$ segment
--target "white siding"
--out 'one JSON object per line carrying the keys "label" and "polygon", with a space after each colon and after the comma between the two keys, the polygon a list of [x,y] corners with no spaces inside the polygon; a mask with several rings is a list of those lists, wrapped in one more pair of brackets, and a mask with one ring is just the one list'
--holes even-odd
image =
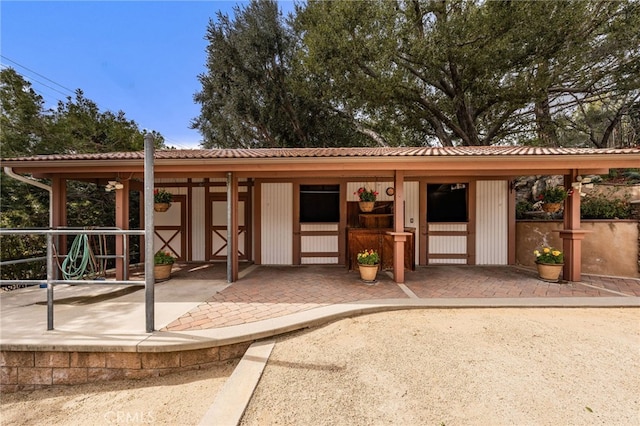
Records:
{"label": "white siding", "polygon": [[205,214],[205,188],[201,187],[194,187],[192,190],[192,225],[193,229],[191,230],[192,244],[192,259],[195,261],[205,261],[205,237],[206,233]]}
{"label": "white siding", "polygon": [[347,201],[359,201],[358,196],[354,194],[360,187],[364,187],[368,190],[373,189],[378,192],[377,201],[393,201],[395,197],[386,195],[386,189],[389,187],[393,187],[394,183],[392,181],[386,182],[364,181],[358,182],[347,182]]}
{"label": "white siding", "polygon": [[262,264],[283,264],[288,265],[292,264],[293,250],[292,244],[293,240],[293,185],[290,183],[263,183],[261,186],[261,210],[262,214],[261,223],[261,260]]}
{"label": "white siding", "polygon": [[[301,253],[320,252],[338,252],[338,235],[320,236],[303,236],[301,238]],[[338,232],[338,224],[303,224],[301,226],[301,232],[310,231],[329,231]],[[301,264],[338,264],[338,256],[333,257],[301,257]]]}
{"label": "white siding", "polygon": [[419,240],[420,236],[419,229],[419,182],[404,182],[405,200],[405,227],[415,228],[414,238],[415,238],[414,244],[415,250],[415,263],[419,264]]}
{"label": "white siding", "polygon": [[476,193],[476,263],[480,265],[506,265],[508,261],[508,182],[504,180],[494,181],[477,181]]}
{"label": "white siding", "polygon": [[[432,235],[429,235],[428,246],[428,254],[467,254],[467,236]],[[441,231],[448,231],[467,232],[467,224],[463,223],[450,224],[446,223],[429,223],[429,232]],[[466,264],[468,260],[452,258],[435,259],[429,258],[429,264],[444,263]]]}

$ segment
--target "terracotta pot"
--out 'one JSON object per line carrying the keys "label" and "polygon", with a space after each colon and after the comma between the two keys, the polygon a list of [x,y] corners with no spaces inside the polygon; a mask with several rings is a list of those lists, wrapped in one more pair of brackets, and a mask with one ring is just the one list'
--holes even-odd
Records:
{"label": "terracotta pot", "polygon": [[359,268],[361,279],[366,282],[374,282],[379,268],[379,264],[370,265],[358,264]]}
{"label": "terracotta pot", "polygon": [[537,268],[538,270],[539,278],[545,281],[552,282],[558,282],[560,274],[562,271],[564,264],[554,264],[540,263],[536,263]]}
{"label": "terracotta pot", "polygon": [[375,206],[375,202],[364,201],[360,201],[359,203],[359,207],[362,212],[372,212]]}
{"label": "terracotta pot", "polygon": [[154,265],[154,273],[155,281],[161,281],[168,280],[170,277],[173,264],[157,264],[159,265]]}
{"label": "terracotta pot", "polygon": [[169,203],[154,203],[154,210],[157,212],[165,212],[170,208],[171,204]]}
{"label": "terracotta pot", "polygon": [[547,212],[548,213],[554,213],[558,211],[562,208],[562,203],[544,203],[542,206],[543,211]]}

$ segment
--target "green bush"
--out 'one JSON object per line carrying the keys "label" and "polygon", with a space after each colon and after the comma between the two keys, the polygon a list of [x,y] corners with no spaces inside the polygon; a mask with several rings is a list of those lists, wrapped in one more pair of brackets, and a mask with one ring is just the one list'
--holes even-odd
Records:
{"label": "green bush", "polygon": [[585,197],[581,203],[581,219],[628,219],[631,215],[631,207],[628,200],[616,199],[610,199],[602,197]]}
{"label": "green bush", "polygon": [[533,210],[533,204],[528,201],[519,201],[516,205],[516,219],[518,220],[525,219],[525,213]]}

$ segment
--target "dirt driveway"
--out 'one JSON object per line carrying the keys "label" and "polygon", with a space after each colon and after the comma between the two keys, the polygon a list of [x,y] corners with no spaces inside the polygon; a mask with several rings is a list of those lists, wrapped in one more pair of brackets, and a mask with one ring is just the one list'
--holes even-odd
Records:
{"label": "dirt driveway", "polygon": [[312,331],[300,332],[278,340],[256,392],[245,414],[242,425],[583,425],[596,424],[639,425],[640,419],[640,309],[477,309],[473,310],[422,310],[384,313],[343,320]]}
{"label": "dirt driveway", "polygon": [[[319,328],[302,331],[278,338],[261,380],[242,421],[243,425],[517,425],[596,424],[637,425],[640,419],[640,309],[508,309],[422,310],[382,313],[341,320]],[[180,374],[149,380],[95,384],[2,395],[2,424],[31,425],[68,425],[197,424],[235,365],[227,364],[217,369]]]}

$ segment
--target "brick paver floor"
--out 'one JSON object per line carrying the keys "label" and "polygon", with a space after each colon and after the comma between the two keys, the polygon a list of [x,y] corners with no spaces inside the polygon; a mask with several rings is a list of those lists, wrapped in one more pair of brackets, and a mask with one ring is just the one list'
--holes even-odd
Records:
{"label": "brick paver floor", "polygon": [[386,274],[379,272],[376,285],[366,285],[360,280],[358,271],[348,271],[342,266],[315,266],[261,266],[242,279],[222,291],[167,326],[167,330],[175,331],[214,328],[241,324],[252,321],[286,315],[326,305],[353,302],[361,300],[408,298],[401,288]]}
{"label": "brick paver floor", "polygon": [[173,331],[206,329],[230,326],[282,316],[326,305],[378,299],[393,299],[413,297],[412,293],[419,298],[499,298],[540,297],[617,297],[640,296],[640,280],[627,278],[614,278],[583,275],[581,283],[550,283],[539,280],[535,271],[505,266],[470,267],[449,265],[421,267],[405,273],[405,285],[411,292],[406,292],[385,273],[378,273],[378,282],[374,285],[368,285],[360,281],[358,271],[348,271],[342,266],[258,266],[245,277],[234,283],[171,323],[164,329]]}

